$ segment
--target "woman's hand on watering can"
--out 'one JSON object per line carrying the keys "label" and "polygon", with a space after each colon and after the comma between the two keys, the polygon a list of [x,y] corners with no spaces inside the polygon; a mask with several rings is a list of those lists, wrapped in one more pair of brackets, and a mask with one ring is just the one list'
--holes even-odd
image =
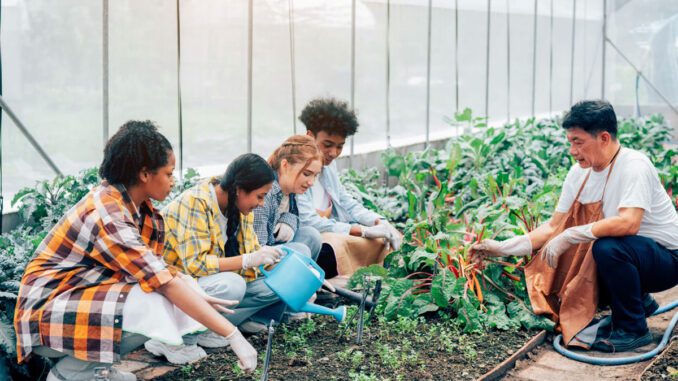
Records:
{"label": "woman's hand on watering can", "polygon": [[253,253],[247,254],[242,254],[242,268],[244,269],[257,267],[261,265],[271,265],[277,262],[280,258],[283,252],[278,248],[267,246],[263,246],[261,249]]}
{"label": "woman's hand on watering can", "polygon": [[226,337],[230,345],[231,350],[235,353],[238,358],[238,364],[245,372],[250,372],[257,368],[257,351],[242,335],[239,330],[235,329],[233,333]]}
{"label": "woman's hand on watering can", "polygon": [[289,242],[294,236],[295,231],[292,227],[287,224],[283,223],[278,223],[275,228],[275,236],[276,242]]}

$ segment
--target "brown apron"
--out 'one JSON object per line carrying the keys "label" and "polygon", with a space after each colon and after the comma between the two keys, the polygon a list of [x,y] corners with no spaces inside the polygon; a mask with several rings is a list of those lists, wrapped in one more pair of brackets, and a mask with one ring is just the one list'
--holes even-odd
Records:
{"label": "brown apron", "polygon": [[337,263],[337,271],[340,276],[350,276],[359,268],[375,264],[383,264],[384,259],[389,252],[383,240],[373,239],[369,239],[342,234],[330,233],[322,233],[322,242],[330,245],[334,251]]}
{"label": "brown apron", "polygon": [[[534,312],[538,315],[546,315],[556,323],[556,330],[561,331],[566,344],[576,345],[571,339],[593,320],[598,303],[598,288],[596,266],[592,253],[593,242],[574,245],[559,257],[556,269],[551,268],[541,257],[541,250],[525,268],[526,282],[529,296]],[[579,190],[576,197],[563,222],[556,229],[549,241],[570,227],[585,225],[598,221],[603,217],[602,201],[604,197],[606,185],[612,172],[617,155],[616,154],[610,165],[610,169],[606,179],[601,200],[591,203],[584,204],[579,202],[579,198],[590,176],[589,172]]]}

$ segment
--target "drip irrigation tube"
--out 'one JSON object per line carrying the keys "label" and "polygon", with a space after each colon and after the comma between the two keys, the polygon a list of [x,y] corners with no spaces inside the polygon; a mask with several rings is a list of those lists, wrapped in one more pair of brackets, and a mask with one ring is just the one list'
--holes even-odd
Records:
{"label": "drip irrigation tube", "polygon": [[[673,330],[678,322],[678,311],[673,317],[664,333],[660,342],[653,350],[646,353],[628,357],[606,358],[602,358],[584,355],[568,350],[562,346],[562,335],[558,335],[554,340],[553,344],[556,351],[562,355],[573,360],[596,365],[604,365],[608,366],[629,364],[650,359],[657,355],[665,348],[669,341]],[[652,315],[657,315],[671,310],[678,307],[678,300],[677,300],[658,309]]]}

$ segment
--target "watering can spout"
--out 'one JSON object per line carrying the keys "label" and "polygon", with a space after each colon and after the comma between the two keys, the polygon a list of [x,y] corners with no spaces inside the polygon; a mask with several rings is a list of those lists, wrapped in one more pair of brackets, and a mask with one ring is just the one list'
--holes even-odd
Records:
{"label": "watering can spout", "polygon": [[337,321],[341,323],[344,319],[346,315],[346,307],[342,305],[334,309],[330,309],[313,303],[307,303],[299,310],[302,312],[307,312],[317,314],[330,315],[334,317]]}

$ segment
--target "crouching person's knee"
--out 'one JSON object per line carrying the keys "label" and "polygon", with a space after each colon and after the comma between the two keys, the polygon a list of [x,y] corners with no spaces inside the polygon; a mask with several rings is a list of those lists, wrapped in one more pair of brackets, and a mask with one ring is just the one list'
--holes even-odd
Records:
{"label": "crouching person's knee", "polygon": [[592,253],[595,261],[598,266],[603,266],[610,263],[614,262],[618,257],[620,253],[620,245],[618,239],[614,237],[602,237],[593,242]]}

